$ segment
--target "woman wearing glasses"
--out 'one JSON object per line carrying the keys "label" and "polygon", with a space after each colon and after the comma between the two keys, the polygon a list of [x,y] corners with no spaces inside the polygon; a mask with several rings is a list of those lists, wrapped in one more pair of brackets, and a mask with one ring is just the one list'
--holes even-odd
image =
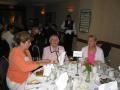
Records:
{"label": "woman wearing glasses", "polygon": [[[55,62],[58,63],[58,58],[61,53],[65,51],[64,47],[60,46],[59,43],[59,39],[57,35],[52,35],[49,40],[50,46],[48,46],[44,48],[43,53],[42,59],[53,60],[57,61]],[[68,57],[66,55],[65,60],[65,62],[68,61]]]}

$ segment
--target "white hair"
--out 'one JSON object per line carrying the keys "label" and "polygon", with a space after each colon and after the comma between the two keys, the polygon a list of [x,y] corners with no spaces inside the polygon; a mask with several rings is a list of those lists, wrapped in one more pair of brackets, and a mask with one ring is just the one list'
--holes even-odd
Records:
{"label": "white hair", "polygon": [[59,37],[56,35],[51,35],[49,39],[49,44],[54,36],[55,37],[58,39],[58,43],[59,41]]}

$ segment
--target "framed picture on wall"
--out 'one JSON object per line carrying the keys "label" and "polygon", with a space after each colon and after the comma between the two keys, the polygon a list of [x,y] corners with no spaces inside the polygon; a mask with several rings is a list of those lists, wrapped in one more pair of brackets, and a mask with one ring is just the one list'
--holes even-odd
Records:
{"label": "framed picture on wall", "polygon": [[80,12],[80,27],[79,25],[80,32],[87,32],[85,33],[89,32],[90,23],[91,19],[91,10],[89,9],[81,9]]}

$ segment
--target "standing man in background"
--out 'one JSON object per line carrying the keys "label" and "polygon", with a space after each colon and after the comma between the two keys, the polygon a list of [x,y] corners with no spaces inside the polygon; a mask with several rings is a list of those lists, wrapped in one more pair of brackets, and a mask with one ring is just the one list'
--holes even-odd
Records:
{"label": "standing man in background", "polygon": [[72,45],[74,36],[76,33],[75,24],[73,20],[72,19],[71,15],[67,15],[66,18],[66,20],[62,23],[61,27],[64,31],[65,35],[64,36],[64,46],[68,56],[71,56],[72,54]]}

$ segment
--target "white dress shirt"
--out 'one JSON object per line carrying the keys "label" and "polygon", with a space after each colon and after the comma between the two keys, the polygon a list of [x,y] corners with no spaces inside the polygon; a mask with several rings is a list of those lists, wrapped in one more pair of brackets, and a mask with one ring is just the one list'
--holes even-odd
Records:
{"label": "white dress shirt", "polygon": [[[65,34],[70,34],[74,33],[76,35],[75,22],[73,24],[73,30],[67,30],[66,29]],[[61,26],[61,29],[65,30],[65,21],[64,21]]]}

